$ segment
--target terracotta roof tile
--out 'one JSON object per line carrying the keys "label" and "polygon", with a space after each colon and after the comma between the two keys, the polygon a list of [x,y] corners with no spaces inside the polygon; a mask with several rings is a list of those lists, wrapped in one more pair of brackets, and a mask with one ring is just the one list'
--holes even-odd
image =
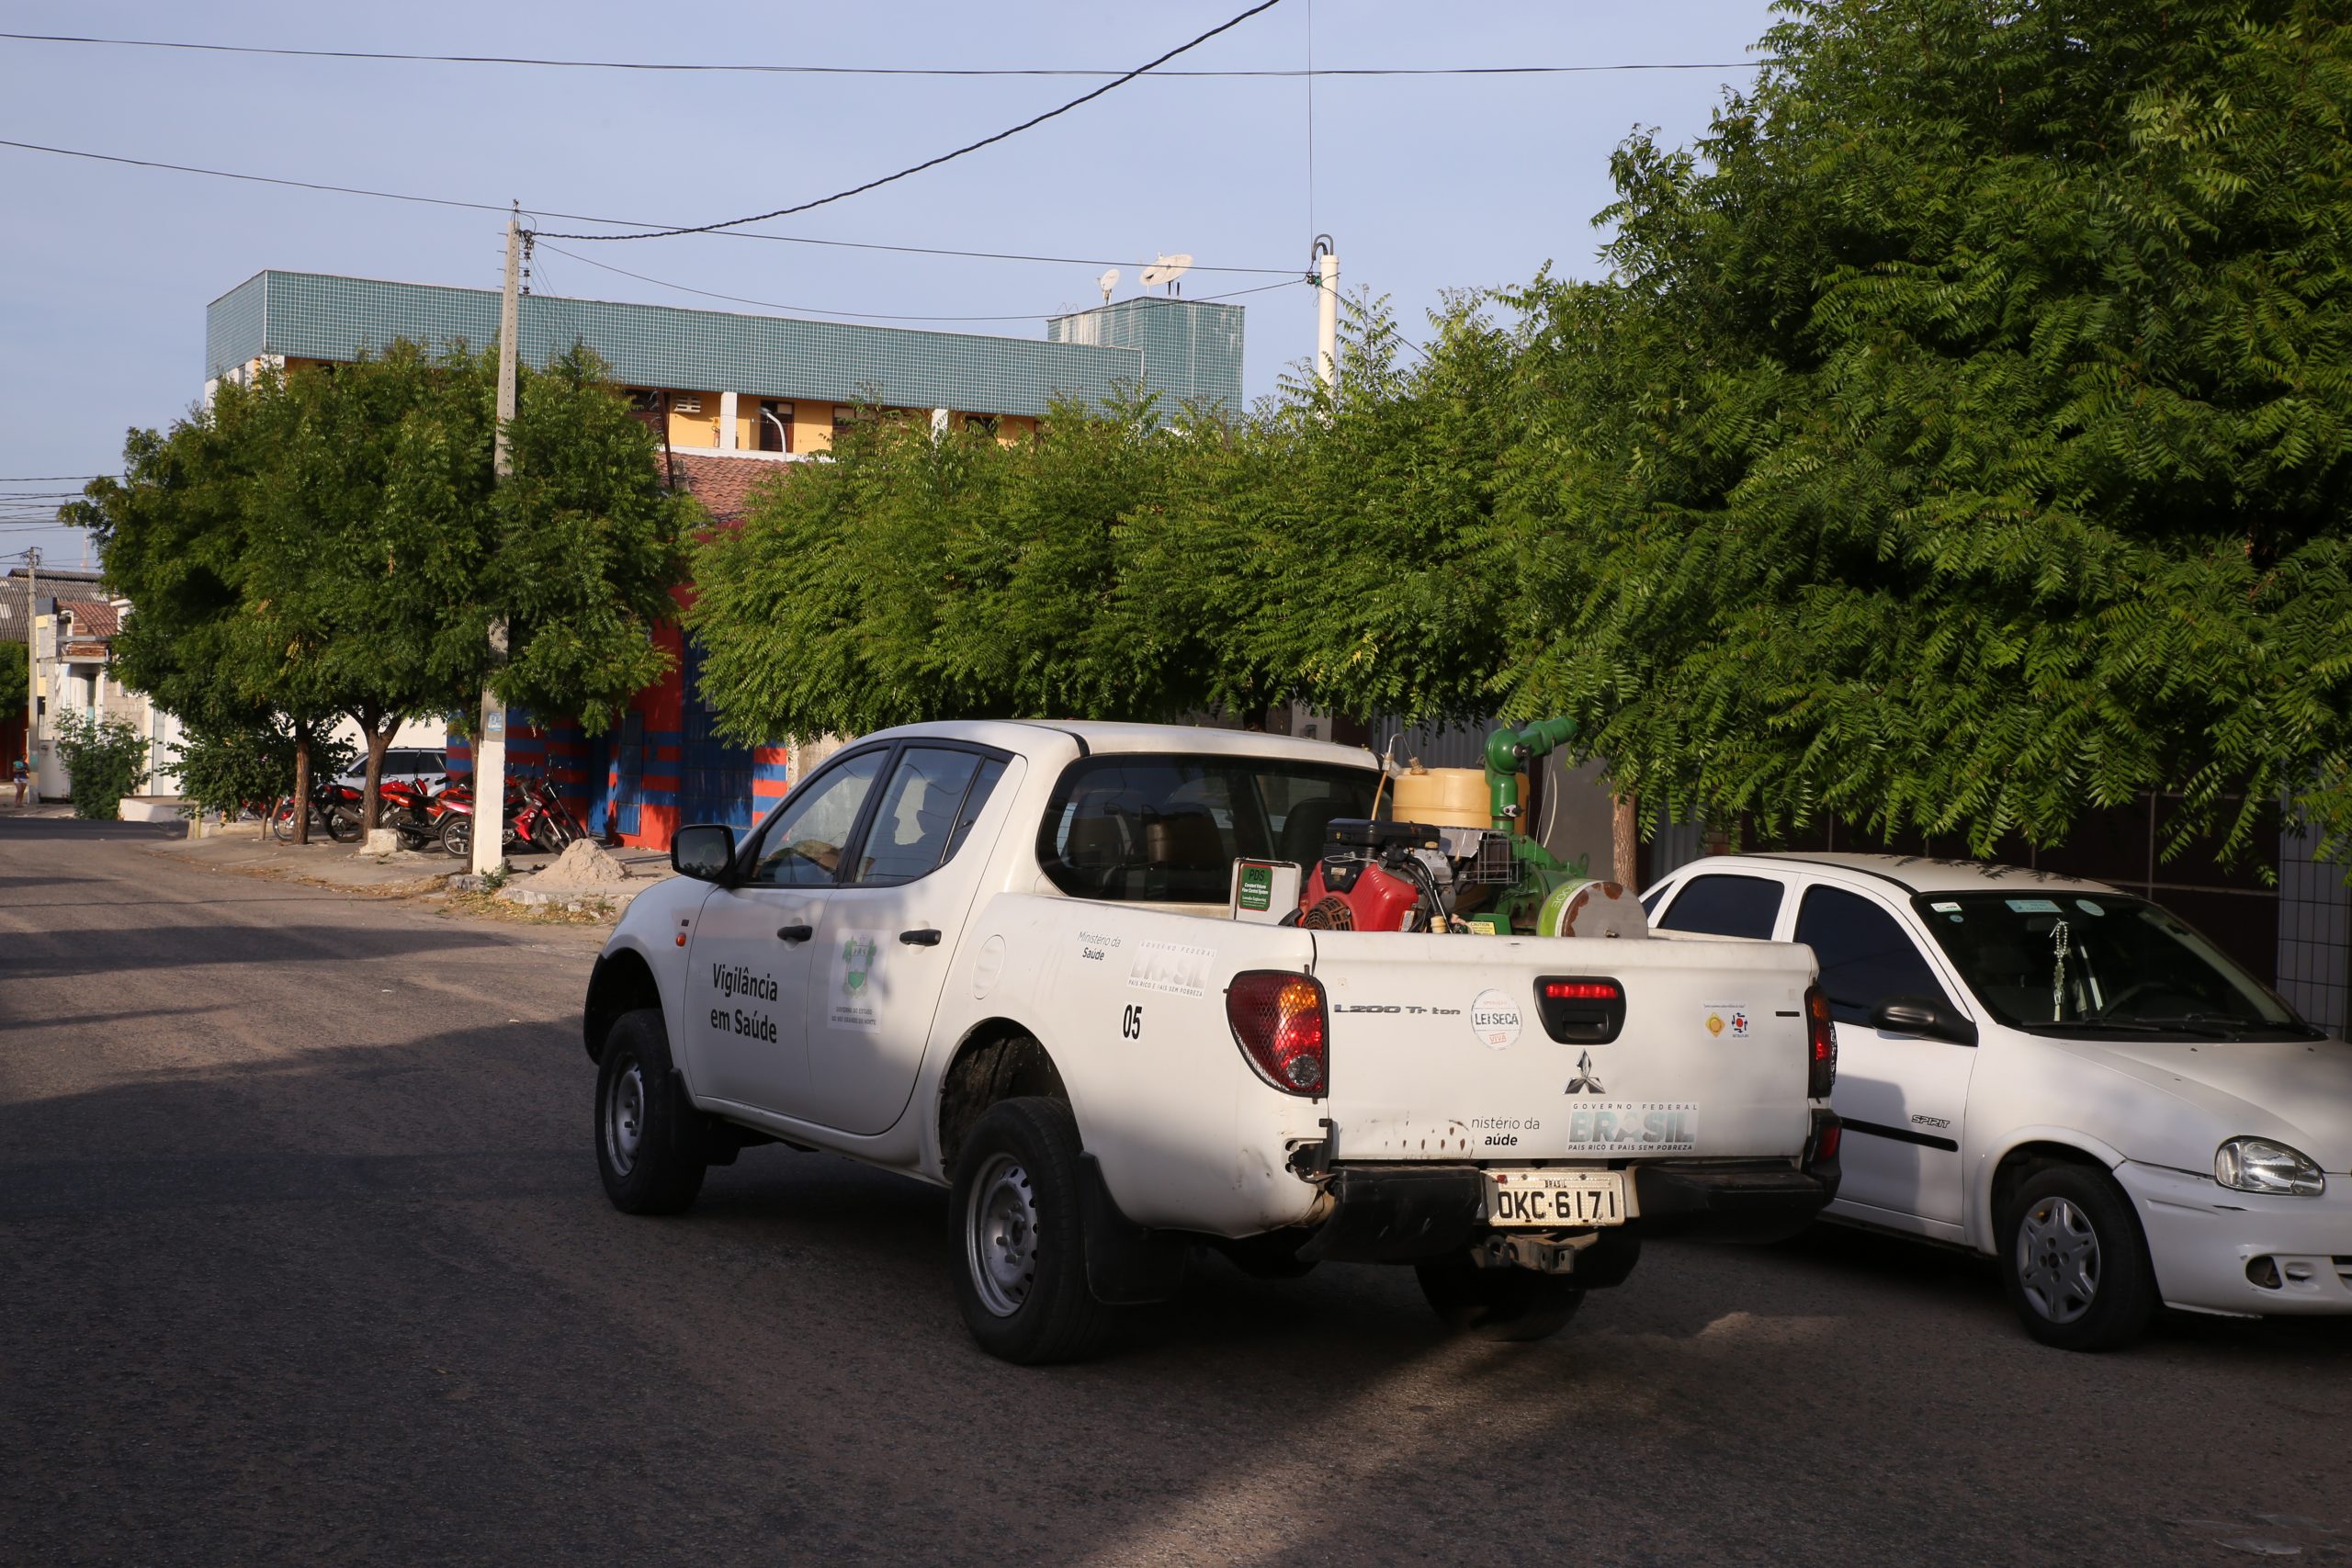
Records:
{"label": "terracotta roof tile", "polygon": [[790,473],[793,464],[751,457],[727,457],[673,449],[671,459],[679,487],[691,491],[719,523],[732,523],[741,517],[755,489]]}
{"label": "terracotta roof tile", "polygon": [[120,629],[117,610],[112,604],[101,600],[60,598],[58,605],[72,617],[72,635],[86,637],[109,638]]}

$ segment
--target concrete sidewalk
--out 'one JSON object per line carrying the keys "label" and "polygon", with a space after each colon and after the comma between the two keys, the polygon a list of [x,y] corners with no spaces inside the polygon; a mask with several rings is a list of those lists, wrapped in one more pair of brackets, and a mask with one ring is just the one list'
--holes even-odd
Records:
{"label": "concrete sidewalk", "polygon": [[151,851],[206,867],[288,879],[384,896],[397,896],[444,890],[451,874],[464,868],[446,854],[408,852],[372,857],[320,837],[309,846],[282,844],[267,837],[259,824],[247,822],[209,828],[203,839],[173,840],[151,845]]}
{"label": "concrete sidewalk", "polygon": [[[203,839],[172,840],[149,846],[155,852],[205,867],[292,880],[379,897],[405,897],[444,892],[481,890],[481,884],[464,863],[435,851],[369,855],[321,836],[307,847],[280,843],[266,835],[259,824],[248,822],[209,828]],[[509,853],[510,871],[498,895],[505,901],[525,906],[550,906],[574,911],[600,908],[616,915],[638,893],[672,875],[667,852],[623,846],[607,850],[628,871],[629,883],[616,886],[537,893],[531,889],[532,874],[552,863],[557,857],[534,851]]]}

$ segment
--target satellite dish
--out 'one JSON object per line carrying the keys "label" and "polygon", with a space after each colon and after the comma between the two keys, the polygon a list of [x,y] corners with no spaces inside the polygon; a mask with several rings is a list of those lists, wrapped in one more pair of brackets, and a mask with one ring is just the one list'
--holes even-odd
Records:
{"label": "satellite dish", "polygon": [[1173,284],[1190,269],[1193,257],[1188,254],[1162,254],[1155,265],[1143,269],[1137,280],[1146,289]]}
{"label": "satellite dish", "polygon": [[1122,274],[1120,269],[1114,266],[1102,273],[1097,280],[1098,285],[1106,304],[1110,302],[1114,290],[1120,280]]}

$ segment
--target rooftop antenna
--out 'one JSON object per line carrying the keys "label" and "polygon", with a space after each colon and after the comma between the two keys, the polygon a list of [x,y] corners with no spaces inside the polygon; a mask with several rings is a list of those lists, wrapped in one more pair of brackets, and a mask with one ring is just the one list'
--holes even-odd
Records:
{"label": "rooftop antenna", "polygon": [[1102,273],[1096,281],[1105,305],[1111,301],[1113,293],[1122,276],[1121,269],[1114,266]]}
{"label": "rooftop antenna", "polygon": [[1190,269],[1193,259],[1190,254],[1160,254],[1155,265],[1143,269],[1138,279],[1141,286],[1148,289],[1166,285],[1171,297],[1182,295],[1178,280]]}

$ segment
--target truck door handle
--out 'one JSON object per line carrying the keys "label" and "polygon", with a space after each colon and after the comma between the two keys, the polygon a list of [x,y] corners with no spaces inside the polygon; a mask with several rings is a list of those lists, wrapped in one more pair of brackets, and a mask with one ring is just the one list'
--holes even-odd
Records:
{"label": "truck door handle", "polygon": [[779,939],[788,943],[797,943],[810,940],[813,934],[813,929],[810,925],[802,924],[780,927],[775,933]]}
{"label": "truck door handle", "polygon": [[935,929],[919,929],[901,931],[899,939],[903,944],[922,946],[937,946],[942,939],[942,932]]}

